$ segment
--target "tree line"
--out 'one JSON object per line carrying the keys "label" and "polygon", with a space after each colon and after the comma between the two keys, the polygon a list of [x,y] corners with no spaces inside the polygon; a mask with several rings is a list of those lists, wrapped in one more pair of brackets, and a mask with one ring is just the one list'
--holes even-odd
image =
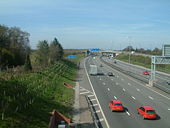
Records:
{"label": "tree line", "polygon": [[45,40],[39,41],[37,46],[37,50],[36,50],[34,55],[35,61],[35,63],[40,65],[45,66],[49,65],[54,64],[58,61],[63,59],[64,51],[62,46],[57,39],[58,38],[53,38],[55,39],[51,42],[49,44],[47,40]]}
{"label": "tree line", "polygon": [[[30,34],[27,32],[21,30],[20,28],[16,27],[8,27],[4,25],[0,25],[0,70],[5,70],[8,68],[10,68],[18,66],[22,66],[24,65],[25,70],[31,70],[32,68],[30,54],[32,54],[32,51],[29,44],[29,38]],[[37,50],[35,50],[35,54],[36,53],[34,57],[36,61],[36,63],[42,66],[47,66],[55,63],[63,58],[64,51],[62,45],[58,42],[57,38],[53,38],[55,39],[50,43],[46,40],[39,41],[37,46]]]}
{"label": "tree line", "polygon": [[10,67],[21,65],[23,65],[25,64],[26,56],[30,53],[29,38],[30,34],[27,32],[22,31],[20,28],[16,27],[9,27],[2,25],[0,25],[0,69],[4,69]]}
{"label": "tree line", "polygon": [[128,46],[122,50],[124,51],[128,51],[126,52],[133,51],[134,51],[138,53],[148,54],[153,55],[161,55],[162,54],[162,50],[158,48],[154,48],[153,50],[141,48],[137,48],[135,49],[131,46]]}

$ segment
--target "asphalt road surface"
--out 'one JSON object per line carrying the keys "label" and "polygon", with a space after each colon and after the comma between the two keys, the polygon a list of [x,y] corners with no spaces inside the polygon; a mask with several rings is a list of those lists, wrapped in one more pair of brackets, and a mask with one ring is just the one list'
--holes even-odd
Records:
{"label": "asphalt road surface", "polygon": [[[88,72],[90,63],[91,64],[96,64],[100,69],[103,73],[112,72],[115,74],[115,77],[110,77],[106,75],[102,75],[92,76],[88,75],[89,77],[90,82],[93,88],[98,100],[104,115],[105,120],[108,125],[107,127],[114,128],[137,128],[135,127],[142,128],[170,128],[170,95],[159,92],[156,91],[142,83],[124,74],[113,69],[100,61],[99,57],[88,57],[84,63],[86,71]],[[157,114],[159,115],[157,120],[143,120],[142,116],[138,115],[137,112],[137,107],[143,106],[141,105],[150,106],[151,106],[156,109]],[[109,101],[113,100],[117,99],[123,102],[123,104],[127,109],[127,111],[123,112],[111,112],[108,105]],[[100,64],[104,65],[102,66],[104,67],[100,67]]]}
{"label": "asphalt road surface", "polygon": [[[113,59],[109,59],[108,57],[102,57],[104,61],[105,61],[118,67],[129,72],[134,76],[144,80],[147,81],[149,81],[150,77],[150,75],[143,75],[143,72],[147,70],[148,71],[150,72],[150,69],[147,69],[143,67],[139,66],[137,66],[127,63],[117,60],[116,61],[117,63],[115,64]],[[168,90],[169,93],[170,91],[170,85],[167,84],[167,82],[170,82],[170,74],[165,73],[161,72],[156,72],[155,80],[156,78],[155,84],[156,86],[164,90]]]}

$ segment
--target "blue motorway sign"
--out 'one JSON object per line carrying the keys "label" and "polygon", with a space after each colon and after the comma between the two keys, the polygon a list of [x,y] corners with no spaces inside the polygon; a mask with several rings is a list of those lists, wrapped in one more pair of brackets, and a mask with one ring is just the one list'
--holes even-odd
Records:
{"label": "blue motorway sign", "polygon": [[74,55],[68,55],[67,58],[72,59],[76,58],[78,56]]}
{"label": "blue motorway sign", "polygon": [[92,52],[99,52],[101,50],[98,48],[93,48],[89,50]]}

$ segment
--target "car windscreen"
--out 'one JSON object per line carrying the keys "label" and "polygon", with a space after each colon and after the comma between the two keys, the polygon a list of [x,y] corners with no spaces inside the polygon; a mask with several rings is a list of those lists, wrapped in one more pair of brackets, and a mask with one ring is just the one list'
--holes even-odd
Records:
{"label": "car windscreen", "polygon": [[147,110],[147,113],[155,113],[155,111],[153,110]]}
{"label": "car windscreen", "polygon": [[115,104],[115,106],[122,106],[122,104]]}

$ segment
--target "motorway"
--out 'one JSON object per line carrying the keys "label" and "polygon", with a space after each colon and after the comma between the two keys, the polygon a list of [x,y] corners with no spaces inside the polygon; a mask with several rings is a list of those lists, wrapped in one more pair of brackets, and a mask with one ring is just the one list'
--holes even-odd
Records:
{"label": "motorway", "polygon": [[[170,95],[168,94],[164,95],[164,93],[158,92],[147,86],[143,83],[132,78],[112,68],[105,64],[100,61],[99,57],[91,58],[93,57],[88,57],[87,59],[86,57],[84,64],[86,72],[87,73],[89,69],[89,65],[92,64],[96,64],[98,67],[101,63],[104,66],[99,68],[102,72],[106,73],[110,71],[114,73],[116,77],[110,77],[106,75],[91,76],[87,74],[90,83],[98,101],[97,103],[98,103],[102,112],[103,118],[106,124],[104,127],[113,128],[137,128],[135,127],[142,128],[170,128]],[[157,120],[144,120],[141,116],[137,114],[137,107],[138,107],[142,106],[140,105],[151,106],[156,109],[156,111],[159,115]],[[123,102],[123,104],[127,109],[127,111],[123,112],[111,112],[108,105],[109,101],[113,100],[117,99]]]}
{"label": "motorway", "polygon": [[[132,75],[136,77],[145,80],[143,81],[147,81],[147,83],[149,83],[150,75],[144,75],[142,74],[144,70],[150,71],[150,69],[146,69],[146,68],[140,66],[134,65],[127,63],[117,60],[115,61],[117,62],[116,65],[112,59],[108,59],[107,57],[102,57],[104,61],[105,61],[122,69],[129,72]],[[159,89],[168,90],[169,94],[170,92],[170,85],[167,84],[167,82],[170,82],[170,74],[165,73],[161,72],[156,72],[155,81],[155,86],[161,88]]]}

